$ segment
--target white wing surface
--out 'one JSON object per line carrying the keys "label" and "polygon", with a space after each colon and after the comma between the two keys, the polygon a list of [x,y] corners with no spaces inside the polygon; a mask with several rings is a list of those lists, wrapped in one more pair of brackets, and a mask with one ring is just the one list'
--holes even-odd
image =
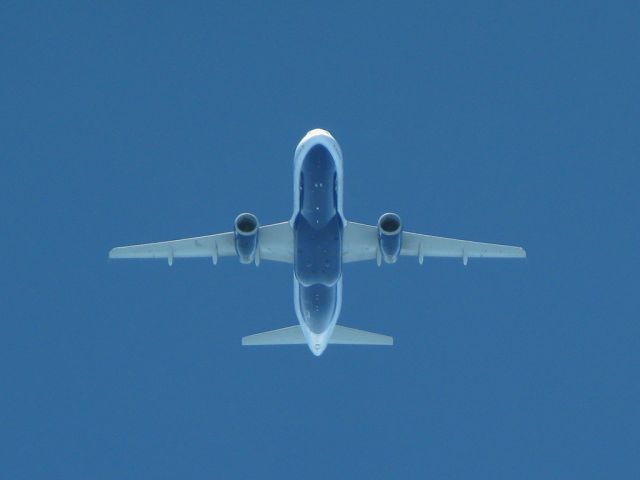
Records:
{"label": "white wing surface", "polygon": [[[424,257],[442,257],[461,258],[466,266],[468,258],[526,258],[526,251],[520,247],[469,241],[407,232],[403,232],[400,256],[415,256],[421,264]],[[344,231],[343,246],[343,262],[346,263],[369,260],[379,260],[378,234],[376,226],[361,224],[349,221]]]}
{"label": "white wing surface", "polygon": [[[113,248],[109,253],[109,258],[166,258],[170,266],[175,258],[210,257],[215,265],[219,257],[236,256],[234,232],[227,232],[218,234],[168,241]],[[291,227],[288,221],[276,224],[260,226],[258,246],[260,260],[268,260],[289,263],[293,263],[293,235]]]}

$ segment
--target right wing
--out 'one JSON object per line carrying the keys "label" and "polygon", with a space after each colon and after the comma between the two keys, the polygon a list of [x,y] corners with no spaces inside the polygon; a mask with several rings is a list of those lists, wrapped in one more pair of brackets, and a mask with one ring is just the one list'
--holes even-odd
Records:
{"label": "right wing", "polygon": [[[109,258],[165,258],[171,266],[174,258],[210,257],[213,263],[217,263],[219,257],[232,256],[236,255],[234,232],[227,232],[218,234],[168,241],[113,248],[109,253]],[[268,260],[289,263],[293,263],[293,234],[289,221],[276,224],[261,226],[259,230],[258,253],[257,257],[261,260]]]}
{"label": "right wing", "polygon": [[[421,264],[424,257],[444,257],[461,258],[466,266],[468,258],[526,258],[526,251],[520,247],[469,241],[407,232],[402,232],[402,241],[401,256],[415,256]],[[343,262],[348,263],[369,260],[375,260],[380,261],[377,226],[348,222],[344,232],[343,247]]]}

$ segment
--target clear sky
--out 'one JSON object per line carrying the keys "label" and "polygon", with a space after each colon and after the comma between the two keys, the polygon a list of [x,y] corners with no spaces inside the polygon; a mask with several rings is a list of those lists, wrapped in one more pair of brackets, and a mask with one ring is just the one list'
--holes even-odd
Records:
{"label": "clear sky", "polygon": [[[638,324],[640,97],[640,9],[637,2],[523,3],[379,2],[158,2],[107,4],[6,1],[0,7],[0,210],[1,214],[0,429],[0,477],[9,479],[310,478],[567,479],[640,477],[640,329]],[[258,269],[224,258],[216,268],[207,260],[177,260],[171,269],[162,261],[109,261],[106,254],[113,246],[229,231],[238,212],[253,211],[263,224],[286,220],[291,215],[293,150],[300,137],[316,126],[330,130],[343,147],[345,166],[345,215],[350,219],[373,224],[384,211],[397,211],[410,231],[525,246],[527,261],[427,260],[421,268],[413,258],[379,269],[373,264],[346,265],[341,324],[394,335],[394,348],[330,347],[320,359],[305,347],[241,348],[241,336],[294,324],[291,267],[264,263]]]}

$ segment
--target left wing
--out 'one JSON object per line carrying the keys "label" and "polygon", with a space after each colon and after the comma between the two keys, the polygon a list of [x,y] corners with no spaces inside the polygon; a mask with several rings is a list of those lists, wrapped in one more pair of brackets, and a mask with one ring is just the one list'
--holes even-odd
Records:
{"label": "left wing", "polygon": [[[402,232],[402,246],[400,256],[412,256],[417,257],[421,265],[424,257],[446,257],[461,258],[466,266],[468,258],[526,258],[526,251],[520,247],[469,241],[407,232]],[[346,263],[369,260],[376,260],[380,263],[380,257],[378,243],[378,231],[376,226],[361,224],[353,222],[348,222],[344,232],[343,245],[343,262]]]}
{"label": "left wing", "polygon": [[[235,247],[234,232],[227,232],[218,234],[161,242],[113,248],[109,253],[109,258],[165,258],[171,266],[174,258],[210,257],[215,265],[220,257],[237,255]],[[293,232],[288,221],[275,224],[263,226],[259,228],[258,252],[256,256],[258,260],[268,260],[289,263],[293,263]]]}

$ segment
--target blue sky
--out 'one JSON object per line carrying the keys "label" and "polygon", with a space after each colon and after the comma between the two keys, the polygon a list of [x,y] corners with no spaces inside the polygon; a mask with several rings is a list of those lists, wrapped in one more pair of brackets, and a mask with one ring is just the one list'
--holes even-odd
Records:
{"label": "blue sky", "polygon": [[[639,474],[639,344],[637,274],[640,261],[637,182],[640,147],[640,10],[637,3],[491,3],[415,2],[391,7],[389,3],[207,2],[102,5],[5,2],[0,8],[0,132],[2,239],[2,320],[0,324],[0,476],[13,479],[74,478],[636,478]],[[265,264],[256,269],[228,259],[214,268],[209,261],[143,262],[108,261],[107,252],[112,246],[229,231],[238,212],[253,211],[264,224],[290,217],[293,149],[305,132],[318,126],[330,130],[341,144],[345,161],[345,213],[349,219],[372,223],[385,211],[398,211],[410,231],[525,246],[530,257],[524,262],[427,260],[422,268],[409,258],[379,269],[372,263],[346,266],[342,324],[394,335],[393,349],[331,347],[318,359],[305,348],[241,349],[240,336],[295,323],[290,266]]]}

